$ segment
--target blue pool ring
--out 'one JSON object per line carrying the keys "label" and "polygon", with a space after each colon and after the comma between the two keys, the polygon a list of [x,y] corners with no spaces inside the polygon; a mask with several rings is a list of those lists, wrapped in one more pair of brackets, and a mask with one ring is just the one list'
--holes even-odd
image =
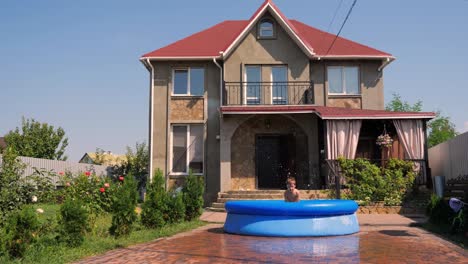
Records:
{"label": "blue pool ring", "polygon": [[281,236],[285,237],[292,236],[324,236],[345,235],[355,233],[359,231],[359,226],[356,214],[358,207],[357,203],[351,200],[305,200],[298,202],[287,202],[279,200],[244,200],[242,201],[228,201],[225,205],[227,216],[224,229],[227,233],[261,236]]}

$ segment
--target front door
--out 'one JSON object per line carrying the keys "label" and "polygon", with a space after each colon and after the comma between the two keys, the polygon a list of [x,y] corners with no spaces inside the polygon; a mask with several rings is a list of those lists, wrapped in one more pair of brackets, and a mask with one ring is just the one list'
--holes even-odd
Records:
{"label": "front door", "polygon": [[257,189],[284,189],[285,187],[286,178],[290,175],[295,175],[294,155],[295,153],[294,149],[295,145],[294,137],[291,135],[258,135],[256,139],[256,161],[257,183]]}

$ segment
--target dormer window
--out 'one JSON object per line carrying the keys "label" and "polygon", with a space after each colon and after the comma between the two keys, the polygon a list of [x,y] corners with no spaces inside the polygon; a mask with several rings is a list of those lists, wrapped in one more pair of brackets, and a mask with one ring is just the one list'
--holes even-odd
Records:
{"label": "dormer window", "polygon": [[264,19],[260,21],[258,28],[258,37],[261,38],[273,38],[275,37],[275,33],[274,30],[275,30],[273,21],[270,19]]}

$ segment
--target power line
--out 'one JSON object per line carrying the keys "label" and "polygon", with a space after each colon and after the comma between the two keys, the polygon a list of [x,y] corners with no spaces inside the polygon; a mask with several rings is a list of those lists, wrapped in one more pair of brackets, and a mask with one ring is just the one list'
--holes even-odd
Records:
{"label": "power line", "polygon": [[357,1],[358,0],[354,0],[354,1],[349,10],[345,19],[342,24],[340,29],[334,39],[327,51],[325,55],[325,56],[328,55],[329,52],[333,46],[336,40],[341,32],[349,17]]}
{"label": "power line", "polygon": [[335,11],[332,19],[326,31],[327,32],[329,32],[332,25],[341,6],[343,2],[343,0],[341,0]]}

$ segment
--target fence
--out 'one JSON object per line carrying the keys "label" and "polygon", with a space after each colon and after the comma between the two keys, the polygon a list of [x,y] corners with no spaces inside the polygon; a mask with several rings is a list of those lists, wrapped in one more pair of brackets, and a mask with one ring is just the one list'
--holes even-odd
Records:
{"label": "fence", "polygon": [[464,133],[450,140],[440,144],[433,147],[428,150],[429,164],[431,171],[432,176],[445,176],[445,180],[454,179],[464,175],[468,175],[468,132]]}
{"label": "fence", "polygon": [[[73,162],[44,159],[25,157],[18,157],[26,166],[24,171],[22,177],[26,177],[34,173],[36,169],[43,169],[47,171],[55,172],[51,178],[52,182],[55,186],[59,186],[61,184],[60,179],[59,172],[69,172],[75,175],[82,172],[89,171],[99,176],[110,176],[112,171],[110,167],[101,165],[96,165]],[[2,157],[0,154],[0,166],[2,162]]]}

